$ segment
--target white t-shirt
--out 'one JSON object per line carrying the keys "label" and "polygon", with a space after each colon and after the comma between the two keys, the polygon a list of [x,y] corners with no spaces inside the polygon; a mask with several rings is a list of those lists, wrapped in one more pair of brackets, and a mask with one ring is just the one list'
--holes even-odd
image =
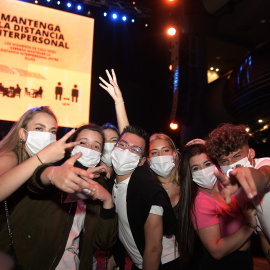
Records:
{"label": "white t-shirt", "polygon": [[[268,239],[270,242],[270,188],[265,188],[263,192],[257,196],[253,202],[255,204],[257,212],[258,229],[263,231],[265,235]],[[270,166],[270,158],[258,158],[260,159],[255,159],[255,168],[258,169],[263,166]]]}

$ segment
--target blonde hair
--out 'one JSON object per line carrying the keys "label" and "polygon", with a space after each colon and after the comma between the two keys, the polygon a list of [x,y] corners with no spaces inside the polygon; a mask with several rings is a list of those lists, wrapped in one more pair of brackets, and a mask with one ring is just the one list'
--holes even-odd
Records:
{"label": "blonde hair", "polygon": [[50,106],[42,106],[40,107],[36,107],[29,110],[24,113],[19,120],[15,123],[14,124],[8,133],[0,142],[0,156],[4,153],[11,152],[11,151],[15,153],[18,159],[19,164],[26,160],[30,157],[25,148],[24,142],[20,139],[19,132],[20,128],[22,128],[26,129],[27,126],[30,120],[38,113],[46,113],[50,115],[55,118],[55,120],[57,124],[57,119],[56,117],[49,107]]}
{"label": "blonde hair", "polygon": [[175,160],[175,166],[171,172],[170,177],[170,182],[173,183],[177,183],[175,184],[180,185],[179,182],[179,166],[180,154],[176,147],[175,143],[174,142],[170,137],[165,134],[161,133],[154,133],[150,138],[149,143],[149,147],[150,147],[153,141],[159,139],[165,140],[170,146],[172,149],[172,151],[176,153]]}

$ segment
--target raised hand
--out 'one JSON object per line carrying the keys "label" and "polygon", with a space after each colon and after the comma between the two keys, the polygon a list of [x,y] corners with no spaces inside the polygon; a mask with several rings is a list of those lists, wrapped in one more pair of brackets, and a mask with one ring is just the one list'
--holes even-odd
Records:
{"label": "raised hand", "polygon": [[109,179],[110,178],[110,174],[107,166],[105,165],[101,165],[101,166],[90,168],[89,168],[86,170],[94,175],[94,178],[96,178],[100,177],[101,172],[102,173],[106,173],[106,177]]}
{"label": "raised hand", "polygon": [[94,175],[88,171],[78,168],[74,167],[74,164],[79,157],[81,156],[81,152],[76,154],[70,158],[64,163],[60,166],[55,167],[47,167],[41,175],[41,180],[45,183],[49,183],[49,178],[53,184],[59,189],[65,192],[69,193],[80,192],[84,189],[90,189],[90,184],[84,180],[89,180],[93,179]]}
{"label": "raised hand", "polygon": [[110,193],[103,187],[98,183],[97,182],[90,179],[89,179],[86,181],[90,184],[90,188],[88,188],[88,192],[86,193],[84,191],[84,194],[86,194],[90,197],[94,200],[99,200],[103,202],[103,207],[107,209],[109,209],[113,207],[114,206],[112,197]]}
{"label": "raised hand", "polygon": [[39,158],[40,158],[43,163],[53,163],[62,159],[65,155],[65,149],[73,147],[80,144],[80,142],[74,142],[66,143],[66,142],[75,131],[75,129],[73,129],[70,131],[57,141],[47,146],[38,153]]}
{"label": "raised hand", "polygon": [[110,74],[108,70],[106,68],[106,73],[108,77],[109,81],[109,83],[106,81],[101,77],[99,77],[102,83],[99,83],[100,86],[107,91],[114,100],[116,102],[123,102],[122,94],[120,89],[117,83],[117,79],[115,73],[113,69],[111,70],[112,74],[112,77]]}

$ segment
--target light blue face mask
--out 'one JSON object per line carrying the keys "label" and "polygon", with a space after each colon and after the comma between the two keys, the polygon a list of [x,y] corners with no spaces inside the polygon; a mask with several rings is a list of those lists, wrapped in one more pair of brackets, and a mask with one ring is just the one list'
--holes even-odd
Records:
{"label": "light blue face mask", "polygon": [[192,172],[192,179],[195,183],[204,188],[208,189],[212,189],[214,186],[217,180],[217,178],[214,174],[214,171],[217,169],[216,166],[211,166],[209,167],[198,171]]}
{"label": "light blue face mask", "polygon": [[85,147],[79,146],[81,145],[76,145],[73,149],[71,153],[71,157],[72,156],[80,152],[82,153],[81,157],[76,160],[81,163],[84,166],[88,168],[91,168],[96,167],[100,160],[101,153]]}
{"label": "light blue face mask", "polygon": [[225,166],[220,166],[220,169],[221,167],[223,173],[228,175],[227,176],[229,177],[229,172],[233,170],[238,165],[240,165],[244,167],[254,167],[250,164],[249,160],[249,156],[250,152],[248,155],[248,156],[232,164]]}
{"label": "light blue face mask", "polygon": [[56,141],[56,136],[50,132],[33,131],[29,131],[25,130],[28,134],[27,139],[25,144],[28,151],[31,156],[35,155],[36,154],[44,148],[50,144]]}

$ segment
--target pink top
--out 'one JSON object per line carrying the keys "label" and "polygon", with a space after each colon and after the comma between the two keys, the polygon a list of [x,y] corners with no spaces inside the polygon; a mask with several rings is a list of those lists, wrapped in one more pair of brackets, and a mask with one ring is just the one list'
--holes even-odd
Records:
{"label": "pink top", "polygon": [[220,225],[221,236],[225,237],[230,235],[237,231],[241,227],[242,227],[244,223],[242,215],[240,208],[236,206],[235,198],[232,195],[232,201],[235,206],[234,210],[232,210],[228,207],[225,212],[222,206],[222,203],[218,201],[202,189],[200,187],[194,204],[194,211],[196,218],[193,215],[192,222],[193,220],[193,225],[196,230],[218,224]]}

